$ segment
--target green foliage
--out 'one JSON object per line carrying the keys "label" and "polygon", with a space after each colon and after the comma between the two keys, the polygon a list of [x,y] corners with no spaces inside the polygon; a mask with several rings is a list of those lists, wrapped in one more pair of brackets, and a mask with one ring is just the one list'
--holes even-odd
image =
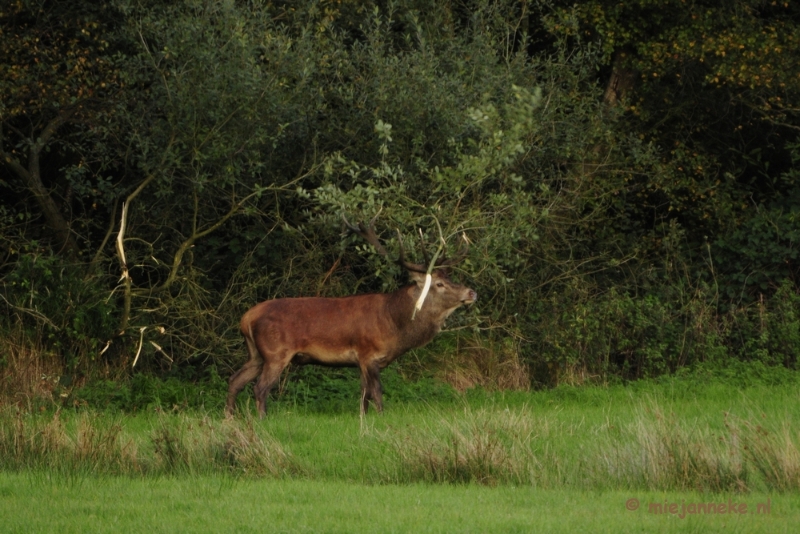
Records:
{"label": "green foliage", "polygon": [[[772,299],[718,315],[712,304],[713,294],[710,288],[702,285],[694,289],[677,286],[681,293],[676,294],[651,292],[638,297],[618,294],[613,290],[606,294],[550,301],[542,304],[541,314],[531,318],[543,334],[533,345],[548,369],[542,375],[556,382],[581,383],[590,376],[603,381],[615,376],[630,379],[664,375],[695,367],[724,370],[741,369],[736,362],[751,361],[759,365],[748,372],[761,377],[765,366],[777,365],[796,370],[799,342],[800,323],[797,319],[798,292],[789,282],[783,284]],[[775,369],[776,377],[784,371]]]}
{"label": "green foliage", "polygon": [[[719,242],[722,254],[717,263],[717,280],[726,298],[749,301],[769,287],[770,294],[784,278],[797,278],[791,242],[793,230],[784,216],[794,211],[796,204],[795,147],[797,138],[798,114],[789,110],[800,97],[796,55],[788,53],[800,37],[797,3],[748,0],[696,2],[644,0],[624,3],[599,0],[574,5],[566,1],[541,5],[546,33],[573,44],[590,42],[602,51],[602,62],[615,74],[631,78],[630,88],[618,89],[625,113],[621,120],[642,138],[661,147],[659,172],[644,176],[627,207],[633,229],[656,231],[644,240],[642,251],[655,256],[661,227],[677,222],[689,231],[682,255],[694,263],[693,271],[703,270],[706,241]],[[776,236],[768,223],[773,220],[779,229]]]}
{"label": "green foliage", "polygon": [[[243,312],[261,299],[307,295],[336,296],[397,288],[404,273],[355,237],[342,237],[342,214],[353,222],[373,219],[390,252],[398,253],[398,229],[410,256],[427,243],[451,254],[464,237],[472,243],[469,257],[454,269],[454,276],[478,290],[479,303],[451,318],[456,348],[470,338],[518,352],[539,384],[611,381],[668,374],[699,364],[725,367],[733,359],[794,367],[797,359],[797,112],[797,7],[792,3],[638,1],[448,3],[347,1],[299,4],[198,1],[117,1],[93,5],[19,2],[0,13],[4,33],[0,117],[4,193],[0,213],[0,292],[6,299],[1,335],[24,330],[27,342],[82,373],[124,376],[138,353],[136,373],[129,383],[90,387],[85,402],[136,410],[152,405],[217,405],[173,381],[170,373],[205,367],[233,372],[245,357],[237,324]],[[289,377],[281,400],[314,407],[349,404],[359,384],[351,373],[306,369]],[[437,397],[436,387],[423,380],[417,393],[387,372],[387,398]],[[105,347],[103,371],[89,365]],[[207,380],[208,387],[225,389],[221,379]],[[120,235],[123,202],[126,210],[125,233]]]}
{"label": "green foliage", "polygon": [[21,326],[26,336],[32,339],[38,339],[52,352],[63,355],[67,370],[83,372],[98,355],[104,344],[111,337],[115,325],[114,306],[108,302],[108,294],[100,279],[86,276],[81,266],[65,262],[63,258],[36,248],[30,248],[20,253],[3,276],[2,295],[5,312],[0,327],[3,331],[11,333],[15,326]]}
{"label": "green foliage", "polygon": [[[220,412],[224,406],[227,389],[227,381],[218,375],[212,366],[206,375],[194,379],[178,376],[161,377],[137,372],[130,380],[94,380],[75,390],[64,401],[65,405],[76,405],[105,410],[133,412],[157,409],[166,411],[196,409]],[[322,369],[310,366],[292,368],[269,402],[271,406],[289,406],[313,413],[349,412],[357,407],[360,397],[360,379],[356,369]],[[446,385],[429,378],[405,379],[395,368],[389,368],[382,373],[384,400],[389,407],[418,402],[432,403],[453,401],[456,397],[456,392]],[[252,404],[252,398],[249,392],[240,396],[239,402],[242,408]]]}
{"label": "green foliage", "polygon": [[772,207],[759,206],[752,216],[746,219],[733,231],[718,238],[714,244],[714,258],[718,270],[724,277],[722,291],[732,301],[740,300],[751,301],[755,299],[757,294],[772,293],[777,289],[776,284],[783,282],[783,296],[788,290],[786,284],[794,275],[798,262],[798,244],[800,240],[800,192],[794,188],[779,204]]}
{"label": "green foliage", "polygon": [[[357,408],[360,397],[360,377],[357,369],[332,370],[309,366],[292,369],[283,383],[283,390],[277,395],[276,402],[314,412],[346,412]],[[381,380],[383,387],[383,396],[387,409],[417,402],[434,403],[453,401],[456,397],[455,391],[448,386],[429,377],[420,377],[412,381],[403,377],[393,366],[381,372]]]}
{"label": "green foliage", "polygon": [[800,319],[797,311],[800,304],[800,296],[790,282],[784,282],[772,299],[765,303],[762,299],[759,303],[749,306],[734,324],[735,329],[730,332],[731,337],[735,336],[742,341],[740,359],[758,360],[768,365],[781,365],[791,369],[796,369],[800,350]]}
{"label": "green foliage", "polygon": [[72,392],[66,403],[106,410],[138,411],[156,409],[168,410],[179,409],[203,409],[213,411],[223,410],[227,385],[212,366],[206,376],[193,381],[174,376],[162,378],[138,372],[128,381],[95,380]]}
{"label": "green foliage", "polygon": [[0,46],[0,54],[4,59],[0,72],[0,99],[3,103],[3,120],[25,117],[31,122],[47,120],[63,109],[82,101],[86,106],[88,98],[108,94],[119,82],[119,71],[115,68],[113,60],[114,47],[109,41],[115,41],[115,6],[109,2],[98,2],[78,8],[53,2],[21,2],[7,3],[0,12],[0,22],[5,38]]}

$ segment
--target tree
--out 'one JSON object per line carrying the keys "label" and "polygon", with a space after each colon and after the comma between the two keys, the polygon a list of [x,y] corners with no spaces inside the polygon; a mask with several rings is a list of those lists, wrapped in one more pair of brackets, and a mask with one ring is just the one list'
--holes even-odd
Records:
{"label": "tree", "polygon": [[[15,2],[6,4],[0,14],[0,161],[30,196],[54,239],[55,249],[76,258],[81,249],[70,213],[72,194],[76,188],[93,189],[81,181],[87,168],[99,154],[88,154],[94,127],[103,121],[110,99],[120,87],[120,73],[115,61],[114,20],[118,14],[110,3]],[[70,176],[58,171],[65,168],[76,170]],[[3,185],[17,192],[12,182]]]}
{"label": "tree", "polygon": [[[544,19],[550,34],[575,43],[590,43],[601,51],[609,83],[605,99],[623,104],[626,114],[620,119],[645,140],[661,147],[661,169],[637,180],[633,225],[656,230],[649,239],[654,252],[661,244],[667,228],[675,221],[687,231],[687,258],[708,275],[702,259],[707,257],[707,242],[726,241],[714,251],[729,250],[728,235],[737,232],[762,210],[778,204],[784,206],[798,184],[793,170],[800,127],[800,59],[793,52],[800,42],[800,9],[796,3],[759,0],[713,1],[701,2],[684,0],[617,2],[599,0],[575,4],[555,3]],[[761,248],[762,258],[748,268],[719,255],[717,275],[732,276],[731,291],[741,295],[740,278],[751,279],[751,267],[776,262],[769,270],[786,272],[777,265],[794,262],[789,256],[775,257],[768,248]],[[621,79],[636,83],[622,83],[623,90],[612,90]],[[781,285],[777,278],[769,284],[774,291]],[[725,271],[737,264],[746,271]],[[785,250],[793,249],[787,241]]]}

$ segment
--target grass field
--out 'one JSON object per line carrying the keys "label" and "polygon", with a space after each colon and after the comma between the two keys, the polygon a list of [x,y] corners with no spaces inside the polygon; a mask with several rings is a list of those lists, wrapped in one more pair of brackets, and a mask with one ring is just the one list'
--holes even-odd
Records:
{"label": "grass field", "polygon": [[[800,522],[800,503],[795,496],[754,494],[733,496],[736,505],[747,504],[748,514],[680,515],[648,512],[648,503],[727,501],[731,497],[702,495],[697,493],[599,492],[536,489],[531,487],[423,484],[372,486],[335,481],[239,479],[227,476],[173,477],[156,478],[94,477],[77,480],[30,474],[0,474],[0,512],[3,532],[340,532],[708,532],[793,533]],[[625,503],[633,497],[644,503],[637,511],[628,510]],[[757,503],[770,503],[769,512],[755,513]]]}
{"label": "grass field", "polygon": [[[153,409],[132,413],[73,409],[34,414],[5,409],[0,415],[0,508],[4,531],[245,531],[266,529],[282,531],[527,531],[531,530],[613,532],[661,531],[792,532],[800,522],[800,395],[797,383],[733,385],[717,381],[667,380],[612,387],[561,388],[543,392],[471,393],[456,401],[430,405],[419,402],[390,403],[382,416],[358,417],[356,401],[351,409],[326,412],[283,404],[275,405],[264,421],[255,420],[246,410],[231,422],[215,412]],[[697,503],[726,503],[725,513],[700,513]]]}

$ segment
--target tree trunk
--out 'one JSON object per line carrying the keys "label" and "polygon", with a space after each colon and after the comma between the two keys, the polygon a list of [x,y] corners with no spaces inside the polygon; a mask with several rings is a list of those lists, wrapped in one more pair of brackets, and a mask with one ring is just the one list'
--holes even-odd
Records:
{"label": "tree trunk", "polygon": [[615,52],[611,75],[604,95],[603,100],[608,106],[614,106],[627,99],[635,85],[637,75],[636,71],[627,66],[628,59],[630,55],[629,51],[625,49],[620,49]]}
{"label": "tree trunk", "polygon": [[38,137],[31,139],[31,143],[28,156],[28,168],[24,167],[11,153],[5,152],[2,142],[2,130],[0,130],[0,160],[13,170],[18,177],[23,181],[26,187],[33,195],[45,219],[46,223],[56,237],[58,252],[65,252],[71,257],[76,257],[80,250],[72,235],[67,221],[41,180],[40,165],[40,154],[59,127],[69,119],[76,112],[77,108],[72,108],[63,111],[46,125]]}
{"label": "tree trunk", "polygon": [[45,218],[47,224],[53,232],[57,241],[59,252],[63,251],[72,257],[76,257],[79,251],[77,244],[73,238],[68,223],[50,194],[42,183],[39,166],[39,152],[32,149],[29,158],[28,172],[22,176],[28,188],[33,194]]}

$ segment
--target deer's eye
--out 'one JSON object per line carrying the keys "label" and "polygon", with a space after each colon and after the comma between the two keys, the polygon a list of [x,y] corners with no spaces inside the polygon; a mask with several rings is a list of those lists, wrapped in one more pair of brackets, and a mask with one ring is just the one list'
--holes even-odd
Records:
{"label": "deer's eye", "polygon": [[444,284],[441,282],[437,282],[437,287],[444,287]]}

